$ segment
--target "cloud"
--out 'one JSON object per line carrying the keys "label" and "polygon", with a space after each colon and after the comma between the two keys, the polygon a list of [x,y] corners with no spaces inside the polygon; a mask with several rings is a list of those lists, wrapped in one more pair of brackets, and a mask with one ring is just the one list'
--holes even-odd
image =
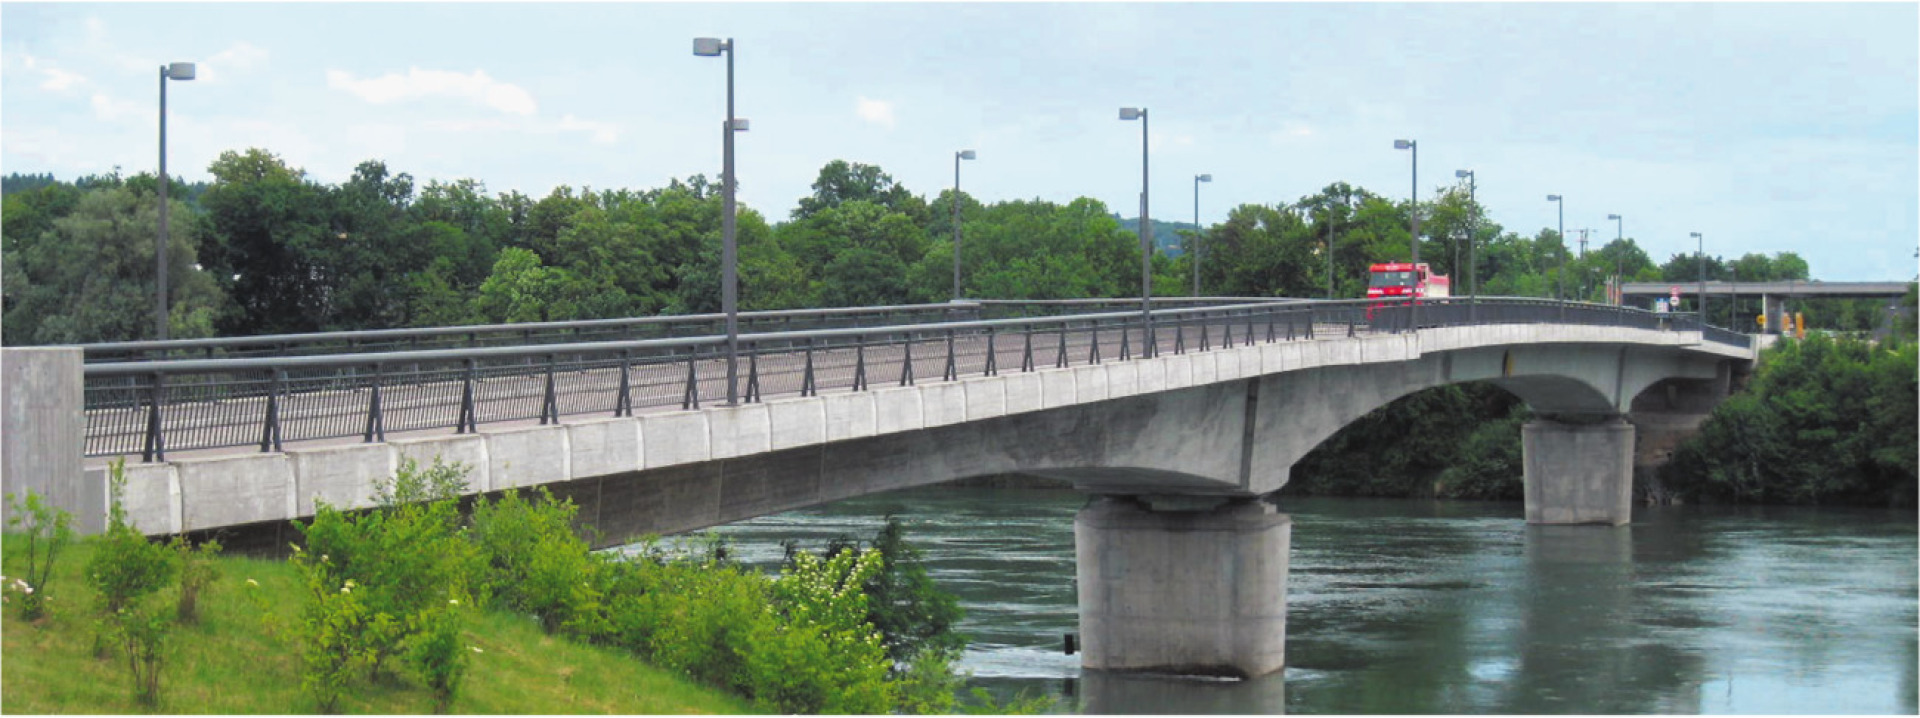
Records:
{"label": "cloud", "polygon": [[39,85],[41,89],[58,92],[64,92],[78,85],[86,83],[87,79],[82,75],[56,67],[52,62],[22,52],[18,56],[18,62],[7,62],[7,70],[23,70],[41,77]]}
{"label": "cloud", "polygon": [[91,98],[91,105],[97,117],[108,122],[116,122],[128,119],[147,119],[150,111],[157,114],[157,108],[140,103],[116,99],[105,94],[95,92]]}
{"label": "cloud", "polygon": [[207,82],[217,82],[231,72],[236,73],[249,70],[265,61],[268,57],[268,51],[240,40],[229,48],[210,57],[198,66],[198,79]]}
{"label": "cloud", "polygon": [[609,123],[585,120],[580,120],[569,114],[563,117],[557,127],[562,131],[578,131],[591,133],[592,139],[595,143],[608,144],[614,143],[618,137],[618,126]]}
{"label": "cloud", "polygon": [[895,123],[893,103],[882,100],[875,100],[864,97],[858,97],[856,101],[856,114],[863,119],[873,124],[884,126],[890,129],[894,127]]}
{"label": "cloud", "polygon": [[618,141],[620,127],[612,123],[581,119],[568,113],[555,123],[533,119],[520,120],[502,119],[478,119],[428,120],[421,123],[422,127],[435,132],[448,133],[491,132],[521,132],[535,134],[551,134],[567,132],[579,132],[589,134],[593,142],[601,144],[611,144]]}
{"label": "cloud", "polygon": [[362,80],[344,71],[330,70],[326,73],[329,87],[346,91],[370,103],[381,104],[423,97],[441,96],[465,99],[509,114],[532,115],[536,110],[536,104],[530,94],[520,87],[495,80],[479,69],[469,74],[411,67],[405,75],[394,73]]}

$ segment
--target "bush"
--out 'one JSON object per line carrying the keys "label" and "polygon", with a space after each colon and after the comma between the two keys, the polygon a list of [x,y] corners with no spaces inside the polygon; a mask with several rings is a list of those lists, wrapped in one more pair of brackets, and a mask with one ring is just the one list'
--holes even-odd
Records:
{"label": "bush", "polygon": [[463,604],[457,599],[449,599],[448,605],[420,613],[410,618],[409,628],[412,635],[406,656],[409,664],[417,671],[434,695],[436,712],[444,713],[450,708],[457,689],[467,669],[468,657],[462,640]]}
{"label": "bush", "polygon": [[222,550],[222,545],[216,540],[210,540],[202,543],[196,548],[183,538],[177,535],[170,545],[179,564],[180,591],[176,609],[177,620],[182,623],[190,624],[198,622],[198,598],[218,573],[213,560]]}
{"label": "bush", "polygon": [[555,501],[543,486],[531,502],[518,491],[510,491],[497,501],[479,500],[474,507],[472,536],[486,570],[483,582],[502,607],[538,616],[548,632],[562,631],[595,640],[611,630],[604,617],[601,561],[590,553],[588,544],[573,532],[572,523],[576,508],[570,500]]}
{"label": "bush", "polygon": [[882,713],[894,707],[894,687],[887,680],[891,666],[880,634],[867,620],[867,598],[863,588],[883,567],[879,552],[845,550],[826,561],[802,552],[771,586],[772,610],[782,620],[760,624],[745,660],[745,688],[758,707],[779,713]]}
{"label": "bush", "polygon": [[151,707],[158,704],[161,672],[165,661],[166,642],[172,626],[164,617],[154,612],[134,607],[117,609],[111,617],[109,634],[127,659],[134,686],[134,699],[142,705]]}
{"label": "bush", "polygon": [[22,620],[35,621],[42,617],[50,597],[48,585],[54,563],[60,551],[72,540],[71,515],[66,511],[45,504],[37,493],[29,491],[23,503],[11,494],[6,494],[10,515],[8,522],[9,527],[22,534],[21,538],[7,542],[7,548],[17,554],[24,554],[24,559],[16,558],[15,564],[25,561],[26,575],[6,583],[5,590],[17,592],[19,597],[15,598]]}
{"label": "bush", "polygon": [[109,468],[110,503],[108,524],[104,533],[98,538],[96,548],[87,565],[86,575],[95,590],[101,614],[111,618],[142,596],[157,590],[171,581],[175,566],[167,547],[151,541],[128,521],[122,499],[125,484],[124,459],[118,459]]}

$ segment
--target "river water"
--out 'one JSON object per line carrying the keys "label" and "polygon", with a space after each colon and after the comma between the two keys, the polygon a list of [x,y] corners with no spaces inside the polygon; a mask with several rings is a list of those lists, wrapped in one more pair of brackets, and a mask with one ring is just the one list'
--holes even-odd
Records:
{"label": "river water", "polygon": [[1915,512],[1870,509],[1681,507],[1637,509],[1630,527],[1528,527],[1519,504],[1377,499],[1283,499],[1280,509],[1294,517],[1288,597],[1287,667],[1282,673],[1247,681],[1210,681],[1081,673],[1078,657],[1063,654],[1063,634],[1077,631],[1072,518],[1086,497],[1068,490],[926,488],[860,498],[720,527],[745,562],[777,567],[783,539],[816,549],[836,535],[870,539],[889,513],[901,516],[939,586],[961,597],[970,644],[960,667],[973,673],[973,683],[1003,697],[1023,691],[1054,696],[1057,713],[1915,713],[1919,587]]}

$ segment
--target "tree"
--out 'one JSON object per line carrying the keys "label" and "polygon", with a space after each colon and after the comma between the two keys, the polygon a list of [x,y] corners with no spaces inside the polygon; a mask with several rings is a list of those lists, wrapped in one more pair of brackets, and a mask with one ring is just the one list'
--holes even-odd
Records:
{"label": "tree", "polygon": [[923,228],[928,226],[929,214],[925,201],[912,194],[877,166],[835,159],[823,167],[812,185],[812,196],[801,198],[792,214],[794,220],[807,219],[822,211],[855,201],[865,201],[884,206],[888,211],[906,214],[914,224]]}
{"label": "tree", "polygon": [[215,180],[203,198],[201,257],[237,305],[237,312],[219,325],[220,334],[233,335],[317,331],[331,326],[336,270],[328,260],[333,247],[345,239],[330,231],[327,189],[307,180],[303,170],[289,167],[277,156],[258,148],[243,152],[225,151],[208,167]]}
{"label": "tree", "polygon": [[[5,343],[10,344],[69,344],[154,338],[155,240],[158,225],[157,196],[126,187],[92,189],[80,197],[69,215],[51,220],[36,239],[8,237],[5,250],[6,282]],[[192,221],[176,221],[169,239],[169,336],[180,338],[211,336],[228,303],[211,276],[196,266],[197,231]],[[192,215],[182,202],[170,201],[174,218],[189,219]],[[35,227],[39,219],[24,219],[16,226]]]}

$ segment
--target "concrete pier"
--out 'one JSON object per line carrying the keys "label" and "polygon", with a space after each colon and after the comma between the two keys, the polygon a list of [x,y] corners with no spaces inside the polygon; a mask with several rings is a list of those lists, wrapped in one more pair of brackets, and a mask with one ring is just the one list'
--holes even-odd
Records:
{"label": "concrete pier", "polygon": [[1283,668],[1291,520],[1264,500],[1234,500],[1206,510],[1158,511],[1131,497],[1099,497],[1080,511],[1075,520],[1080,638],[1085,669],[1249,678]]}
{"label": "concrete pier", "polygon": [[1529,422],[1523,428],[1523,447],[1525,513],[1530,524],[1594,524],[1623,525],[1630,522],[1634,441],[1634,427],[1623,418],[1617,416],[1594,423],[1571,423],[1542,418]]}
{"label": "concrete pier", "polygon": [[107,499],[103,473],[82,471],[86,422],[83,406],[82,350],[77,347],[10,347],[0,350],[0,461],[0,492],[12,494],[24,502],[28,491],[40,495],[47,503],[73,514],[73,530],[83,535],[101,532]]}

